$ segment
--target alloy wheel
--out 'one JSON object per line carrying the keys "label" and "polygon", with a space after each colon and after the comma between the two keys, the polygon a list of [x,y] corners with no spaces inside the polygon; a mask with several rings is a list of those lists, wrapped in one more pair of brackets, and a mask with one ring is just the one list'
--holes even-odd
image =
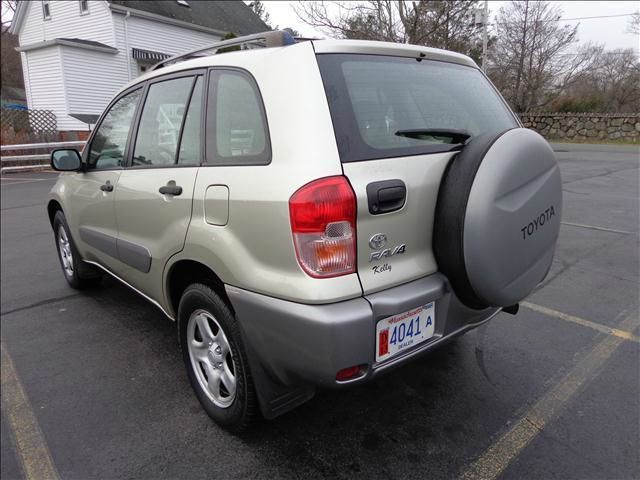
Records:
{"label": "alloy wheel", "polygon": [[235,373],[236,373],[231,347],[221,326],[212,314],[200,309],[193,312],[190,316],[187,327],[187,343],[189,356],[193,370],[200,386],[212,402],[220,408],[228,408],[235,400],[237,385]]}
{"label": "alloy wheel", "polygon": [[74,272],[73,261],[73,257],[70,243],[64,227],[61,225],[58,230],[58,249],[64,272],[67,277],[72,277]]}

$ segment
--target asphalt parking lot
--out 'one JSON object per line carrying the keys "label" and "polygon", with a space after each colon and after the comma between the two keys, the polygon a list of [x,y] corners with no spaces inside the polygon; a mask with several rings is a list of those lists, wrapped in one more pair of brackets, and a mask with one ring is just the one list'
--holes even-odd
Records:
{"label": "asphalt parking lot", "polygon": [[81,294],[67,287],[60,270],[43,202],[57,175],[43,172],[6,174],[1,180],[1,307],[2,375],[1,478],[36,478],[43,473],[70,479],[109,478],[496,478],[628,479],[640,477],[640,331],[638,319],[639,149],[619,146],[555,145],[564,183],[563,226],[551,274],[515,316],[503,314],[452,344],[366,386],[338,392],[322,392],[308,404],[239,438],[227,434],[209,420],[190,389],[176,342],[174,327],[158,310],[113,279],[106,279],[100,288]]}

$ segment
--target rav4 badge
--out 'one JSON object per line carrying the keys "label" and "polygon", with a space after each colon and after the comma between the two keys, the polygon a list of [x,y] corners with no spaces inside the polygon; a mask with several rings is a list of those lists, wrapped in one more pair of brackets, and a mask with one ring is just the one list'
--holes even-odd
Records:
{"label": "rav4 badge", "polygon": [[385,258],[400,254],[404,254],[406,251],[406,244],[402,244],[394,247],[376,251],[371,252],[369,262],[376,261]]}

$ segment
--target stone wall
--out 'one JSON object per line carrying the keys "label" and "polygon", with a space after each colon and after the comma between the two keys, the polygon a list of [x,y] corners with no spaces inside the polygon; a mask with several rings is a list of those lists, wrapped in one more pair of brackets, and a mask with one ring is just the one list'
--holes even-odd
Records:
{"label": "stone wall", "polygon": [[640,142],[640,114],[607,114],[585,113],[521,113],[519,115],[525,127],[536,130],[546,138],[557,140],[581,140],[597,142],[599,140],[622,140],[635,143]]}

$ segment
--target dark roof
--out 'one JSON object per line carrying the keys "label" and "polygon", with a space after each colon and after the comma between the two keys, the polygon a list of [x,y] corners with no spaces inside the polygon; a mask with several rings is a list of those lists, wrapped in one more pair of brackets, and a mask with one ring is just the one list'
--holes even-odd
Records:
{"label": "dark roof", "polygon": [[99,117],[99,115],[95,114],[77,114],[69,113],[69,117],[70,116],[78,120],[83,123],[91,125],[96,123]]}
{"label": "dark roof", "polygon": [[81,48],[113,54],[118,52],[118,49],[99,42],[75,38],[56,38],[21,46],[16,48],[16,50],[23,52],[49,47],[53,45],[62,45]]}
{"label": "dark roof", "polygon": [[107,48],[113,49],[113,48],[106,44],[95,41],[88,40],[76,38],[58,38],[58,40],[62,40],[68,42],[74,43],[85,46],[89,46]]}
{"label": "dark roof", "polygon": [[175,0],[160,0],[156,1],[140,0],[110,0],[110,3],[131,9],[150,13],[223,32],[232,32],[237,35],[244,35],[271,30],[242,0],[211,1],[193,0],[187,0],[189,7],[181,5]]}

